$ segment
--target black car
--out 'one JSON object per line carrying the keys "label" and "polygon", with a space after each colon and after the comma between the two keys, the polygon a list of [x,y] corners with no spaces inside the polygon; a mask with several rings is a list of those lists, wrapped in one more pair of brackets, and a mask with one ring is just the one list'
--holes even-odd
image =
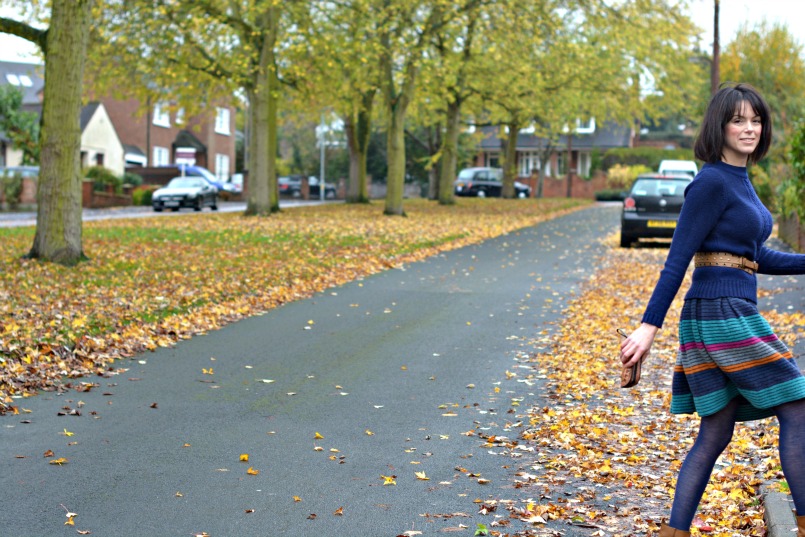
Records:
{"label": "black car", "polygon": [[621,222],[621,233],[620,246],[626,248],[630,247],[632,243],[641,238],[672,238],[684,200],[684,190],[693,179],[689,176],[684,174],[654,174],[644,174],[637,177],[623,203]]}
{"label": "black car", "polygon": [[201,211],[203,207],[208,206],[213,210],[218,210],[217,203],[218,189],[202,177],[187,176],[172,178],[167,185],[153,192],[152,197],[152,206],[155,212],[160,212],[166,208],[176,211],[184,207],[191,208],[197,211]]}
{"label": "black car", "polygon": [[[454,183],[454,191],[457,196],[496,197],[501,197],[503,184],[502,182],[503,170],[499,168],[480,167],[462,169]],[[514,185],[516,198],[526,198],[531,196],[531,189],[528,185],[515,181]]]}
{"label": "black car", "polygon": [[[283,176],[278,178],[279,194],[296,198],[301,197],[302,181],[305,176],[299,175],[292,175],[288,176]],[[309,199],[320,199],[320,188],[318,179],[314,176],[308,177],[309,193]],[[325,199],[335,199],[336,195],[336,186],[330,183],[326,183],[325,188]]]}

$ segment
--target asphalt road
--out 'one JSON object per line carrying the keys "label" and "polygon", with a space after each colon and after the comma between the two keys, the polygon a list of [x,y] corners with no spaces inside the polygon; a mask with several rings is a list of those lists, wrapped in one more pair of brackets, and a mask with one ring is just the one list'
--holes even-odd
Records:
{"label": "asphalt road", "polygon": [[[82,221],[89,221],[124,218],[137,218],[170,217],[185,214],[193,209],[184,209],[176,212],[172,211],[156,212],[149,206],[126,206],[101,209],[82,209]],[[16,212],[0,212],[0,227],[13,227],[32,226],[36,225],[37,214],[35,210],[28,210]],[[218,212],[234,212],[245,211],[247,202],[218,201]],[[313,200],[308,201],[288,199],[280,199],[280,208],[287,208],[306,205],[314,205],[333,202]],[[204,209],[205,214],[210,209]]]}
{"label": "asphalt road", "polygon": [[[468,525],[461,535],[472,535],[476,523],[490,524],[495,516],[479,516],[477,500],[519,497],[511,485],[518,461],[495,454],[468,431],[505,435],[512,401],[528,404],[539,397],[540,385],[504,382],[507,370],[516,371],[519,357],[536,350],[525,342],[543,329],[550,332],[581,282],[592,274],[603,247],[595,240],[618,228],[618,207],[599,205],[537,226],[344,285],[199,337],[118,364],[127,370],[111,377],[79,379],[99,385],[88,392],[48,393],[19,402],[26,413],[0,419],[0,537],[76,535],[77,529],[98,536],[269,536],[396,536],[408,531],[434,535]],[[803,306],[801,283],[792,293],[775,297],[780,308]],[[589,535],[590,530],[563,527],[564,536]],[[67,512],[76,513],[75,526],[64,526]],[[70,461],[61,466],[48,463],[62,456]]]}

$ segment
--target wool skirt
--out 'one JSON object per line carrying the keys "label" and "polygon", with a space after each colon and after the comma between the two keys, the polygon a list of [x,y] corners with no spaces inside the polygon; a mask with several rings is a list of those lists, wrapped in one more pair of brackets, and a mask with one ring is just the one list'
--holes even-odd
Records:
{"label": "wool skirt", "polygon": [[671,412],[677,414],[697,413],[701,416],[712,415],[724,408],[734,397],[740,400],[736,421],[750,421],[774,415],[773,407],[788,402],[805,398],[805,380],[787,346],[777,338],[766,320],[759,314],[756,304],[746,299],[725,297],[714,299],[687,299],[684,304],[679,325],[679,348],[673,376]]}

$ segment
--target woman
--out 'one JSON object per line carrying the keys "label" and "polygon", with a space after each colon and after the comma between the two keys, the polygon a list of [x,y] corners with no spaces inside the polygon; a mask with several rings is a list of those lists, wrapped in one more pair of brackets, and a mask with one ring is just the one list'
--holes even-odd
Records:
{"label": "woman", "polygon": [[[776,336],[757,310],[757,272],[765,274],[805,274],[805,255],[776,252],[763,245],[772,232],[772,216],[759,200],[749,180],[745,166],[758,162],[766,153],[773,137],[769,107],[756,89],[744,83],[721,88],[711,99],[694,149],[696,158],[706,163],[685,191],[685,201],[665,264],[643,316],[641,325],[621,343],[621,359],[624,365],[634,365],[648,353],[692,259],[696,266],[681,314],[679,330],[680,345],[673,377],[671,413],[683,414],[697,412],[701,419],[698,435],[680,470],[669,523],[661,526],[660,537],[686,537],[716,460],[731,440],[735,422],[753,420],[775,415],[780,423],[780,460],[798,513],[805,513],[805,380],[789,350]],[[805,515],[797,517],[798,537],[805,537]]]}

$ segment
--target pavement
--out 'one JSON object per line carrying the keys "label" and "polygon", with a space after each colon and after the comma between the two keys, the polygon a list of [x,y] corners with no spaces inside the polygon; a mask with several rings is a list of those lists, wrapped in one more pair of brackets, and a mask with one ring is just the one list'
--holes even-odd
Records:
{"label": "pavement", "polygon": [[[90,221],[123,218],[173,217],[188,214],[189,209],[178,211],[165,211],[157,214],[150,206],[127,206],[98,209],[82,209],[82,221]],[[0,212],[0,227],[20,227],[36,225],[37,214],[34,208],[28,208],[24,210],[9,212]],[[224,201],[218,201],[218,212],[240,212],[246,209],[246,202]],[[302,200],[280,199],[280,208],[288,208],[309,205],[316,205],[334,202],[313,200],[306,201]]]}

